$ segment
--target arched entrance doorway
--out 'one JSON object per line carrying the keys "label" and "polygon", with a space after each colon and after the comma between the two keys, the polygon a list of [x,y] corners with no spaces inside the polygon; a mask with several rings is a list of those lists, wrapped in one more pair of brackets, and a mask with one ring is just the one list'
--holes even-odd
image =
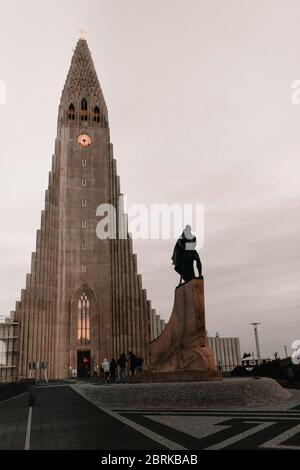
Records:
{"label": "arched entrance doorway", "polygon": [[70,345],[70,370],[76,371],[78,377],[88,377],[92,375],[91,371],[98,365],[99,338],[98,331],[98,304],[93,290],[87,284],[82,284],[73,297],[71,304]]}
{"label": "arched entrance doorway", "polygon": [[77,376],[80,377],[90,377],[91,375],[91,351],[89,350],[84,351],[78,350],[77,353]]}

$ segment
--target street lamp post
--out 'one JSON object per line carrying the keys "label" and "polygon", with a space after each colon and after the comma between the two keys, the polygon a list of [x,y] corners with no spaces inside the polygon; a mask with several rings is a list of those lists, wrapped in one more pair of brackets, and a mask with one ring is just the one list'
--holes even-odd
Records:
{"label": "street lamp post", "polygon": [[287,345],[284,345],[285,353],[286,358],[288,358]]}
{"label": "street lamp post", "polygon": [[261,323],[255,322],[251,323],[250,323],[254,328],[254,332],[256,348],[257,360],[258,365],[262,364],[261,363],[260,347],[259,343],[258,334],[257,326]]}

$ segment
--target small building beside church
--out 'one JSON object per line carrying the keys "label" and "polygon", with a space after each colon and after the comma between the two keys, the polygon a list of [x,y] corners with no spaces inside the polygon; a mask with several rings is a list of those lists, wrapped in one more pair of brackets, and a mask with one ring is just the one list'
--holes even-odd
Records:
{"label": "small building beside church", "polygon": [[18,352],[18,347],[19,323],[10,318],[6,318],[3,322],[0,322],[0,382],[9,382],[17,380]]}
{"label": "small building beside church", "polygon": [[241,357],[240,342],[239,338],[235,337],[220,337],[218,334],[214,337],[208,337],[208,345],[213,351],[217,367],[223,372],[228,372],[232,371],[236,367],[242,365]]}

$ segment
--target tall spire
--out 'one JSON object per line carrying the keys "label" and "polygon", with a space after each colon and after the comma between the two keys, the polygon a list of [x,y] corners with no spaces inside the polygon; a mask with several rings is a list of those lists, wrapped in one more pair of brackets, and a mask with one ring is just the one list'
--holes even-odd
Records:
{"label": "tall spire", "polygon": [[[18,378],[30,377],[29,363],[43,361],[48,364],[48,378],[53,379],[62,379],[70,376],[70,370],[77,369],[79,374],[84,371],[82,352],[87,352],[88,367],[100,363],[104,357],[119,357],[122,352],[132,350],[148,364],[149,356],[151,305],[143,288],[141,276],[137,273],[137,261],[132,249],[132,239],[112,239],[101,240],[95,235],[99,219],[95,208],[110,202],[116,207],[117,223],[119,227],[125,217],[120,201],[120,185],[106,114],[106,107],[86,39],[79,39],[74,53],[62,96],[60,107],[57,137],[46,197],[45,209],[42,213],[40,229],[37,233],[36,251],[32,255],[31,272],[26,279],[26,286],[16,307],[16,321],[20,322],[18,346],[19,351],[16,357]],[[37,378],[40,379],[40,371],[36,370]],[[83,145],[87,140],[88,135],[89,146]]]}
{"label": "tall spire", "polygon": [[64,87],[61,100],[61,105],[65,108],[71,103],[79,103],[83,98],[101,107],[107,119],[107,108],[92,58],[86,39],[83,38],[83,31],[80,31],[81,36],[77,43],[72,59],[71,64]]}

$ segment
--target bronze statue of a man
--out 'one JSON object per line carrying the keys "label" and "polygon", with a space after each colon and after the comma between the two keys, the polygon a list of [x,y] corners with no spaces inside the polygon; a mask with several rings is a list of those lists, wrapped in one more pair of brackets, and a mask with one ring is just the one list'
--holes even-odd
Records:
{"label": "bronze statue of a man", "polygon": [[180,283],[181,285],[182,279],[186,282],[196,277],[194,269],[194,261],[196,261],[197,268],[199,277],[203,276],[202,275],[202,266],[199,255],[195,248],[197,243],[196,236],[193,235],[191,231],[191,226],[187,225],[184,230],[181,236],[177,241],[173,252],[172,259],[175,271],[180,275]]}

